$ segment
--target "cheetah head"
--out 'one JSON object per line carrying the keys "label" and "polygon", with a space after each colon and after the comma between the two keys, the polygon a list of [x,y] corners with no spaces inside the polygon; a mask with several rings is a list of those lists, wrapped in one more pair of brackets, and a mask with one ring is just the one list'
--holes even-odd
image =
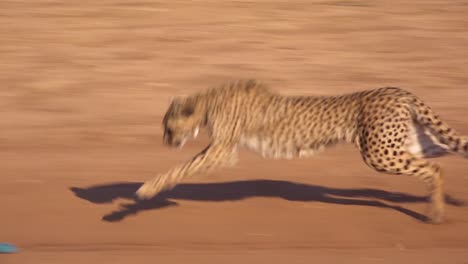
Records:
{"label": "cheetah head", "polygon": [[165,114],[163,121],[164,133],[163,140],[165,144],[173,147],[182,148],[183,146],[189,138],[196,138],[203,118],[203,115],[198,108],[195,99],[188,97],[179,97],[177,98],[173,98],[169,107]]}

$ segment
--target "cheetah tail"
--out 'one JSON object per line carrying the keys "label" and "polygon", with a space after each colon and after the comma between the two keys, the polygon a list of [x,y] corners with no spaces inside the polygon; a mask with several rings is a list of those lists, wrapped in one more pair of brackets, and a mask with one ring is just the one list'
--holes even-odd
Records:
{"label": "cheetah tail", "polygon": [[411,109],[413,114],[413,118],[420,124],[429,128],[431,132],[437,139],[441,143],[447,146],[453,152],[461,155],[468,159],[468,137],[460,135],[452,128],[445,122],[441,120],[439,116],[434,113],[430,106],[426,104],[421,100],[417,98],[413,98],[411,104]]}

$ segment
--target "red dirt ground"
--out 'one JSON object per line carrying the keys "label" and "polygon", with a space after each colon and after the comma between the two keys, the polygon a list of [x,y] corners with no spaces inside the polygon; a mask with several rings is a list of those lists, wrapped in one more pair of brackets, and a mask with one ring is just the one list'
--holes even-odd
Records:
{"label": "red dirt ground", "polygon": [[447,223],[433,226],[423,222],[426,205],[425,188],[417,179],[378,174],[365,166],[354,147],[345,145],[333,148],[313,158],[289,161],[265,160],[244,150],[238,166],[189,179],[160,201],[135,204],[131,197],[141,182],[192,156],[207,143],[206,137],[177,152],[162,145],[161,120],[170,96],[190,93],[232,78],[252,77],[264,80],[283,93],[312,95],[335,94],[390,85],[408,89],[426,101],[457,130],[468,135],[468,6],[466,1],[427,0],[423,1],[335,0],[183,1],[138,1],[112,0],[91,1],[25,0],[2,0],[0,4],[0,169],[1,173],[0,194],[0,242],[15,243],[21,250],[18,254],[0,255],[1,264],[124,263],[149,262],[166,263],[468,263],[468,208],[456,202],[468,200],[468,162],[455,156],[439,158],[445,172],[447,193],[451,195],[447,209]]}

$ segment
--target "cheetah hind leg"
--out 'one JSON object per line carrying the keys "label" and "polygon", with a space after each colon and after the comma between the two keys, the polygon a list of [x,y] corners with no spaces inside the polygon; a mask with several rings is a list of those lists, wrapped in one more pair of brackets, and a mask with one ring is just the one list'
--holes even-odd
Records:
{"label": "cheetah hind leg", "polygon": [[429,161],[421,157],[414,155],[407,151],[401,149],[392,153],[388,151],[384,151],[384,155],[378,157],[367,154],[363,152],[363,158],[369,166],[379,172],[388,174],[413,176],[423,181],[427,186],[430,198],[429,219],[431,223],[437,224],[443,222],[444,218],[444,210],[445,206],[444,193],[444,184],[440,167],[438,164]]}
{"label": "cheetah hind leg", "polygon": [[427,186],[429,192],[430,198],[430,207],[429,214],[430,222],[434,224],[438,224],[444,221],[445,208],[444,191],[444,183],[440,166],[436,163],[432,162],[422,159],[412,160],[407,160],[408,168],[405,172],[425,182]]}
{"label": "cheetah hind leg", "polygon": [[444,184],[440,166],[436,163],[428,161],[422,158],[418,158],[409,153],[404,153],[398,157],[394,157],[403,165],[397,171],[389,168],[378,171],[387,173],[413,176],[421,180],[426,184],[430,198],[429,212],[428,215],[430,223],[437,224],[442,223],[444,220],[445,209],[444,190]]}

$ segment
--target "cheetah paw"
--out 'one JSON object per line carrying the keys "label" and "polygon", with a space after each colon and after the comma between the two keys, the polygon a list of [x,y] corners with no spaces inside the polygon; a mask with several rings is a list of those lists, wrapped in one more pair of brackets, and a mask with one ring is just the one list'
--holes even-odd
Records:
{"label": "cheetah paw", "polygon": [[158,176],[154,179],[146,182],[137,190],[136,195],[139,199],[150,199],[152,198],[161,192],[165,190],[169,189],[173,187],[168,180],[164,175],[160,175],[162,176]]}
{"label": "cheetah paw", "polygon": [[443,210],[432,209],[429,215],[429,222],[432,224],[440,224],[444,222],[444,214]]}
{"label": "cheetah paw", "polygon": [[144,200],[150,199],[156,195],[157,193],[157,192],[150,184],[146,183],[145,183],[136,191],[136,195],[139,199]]}

